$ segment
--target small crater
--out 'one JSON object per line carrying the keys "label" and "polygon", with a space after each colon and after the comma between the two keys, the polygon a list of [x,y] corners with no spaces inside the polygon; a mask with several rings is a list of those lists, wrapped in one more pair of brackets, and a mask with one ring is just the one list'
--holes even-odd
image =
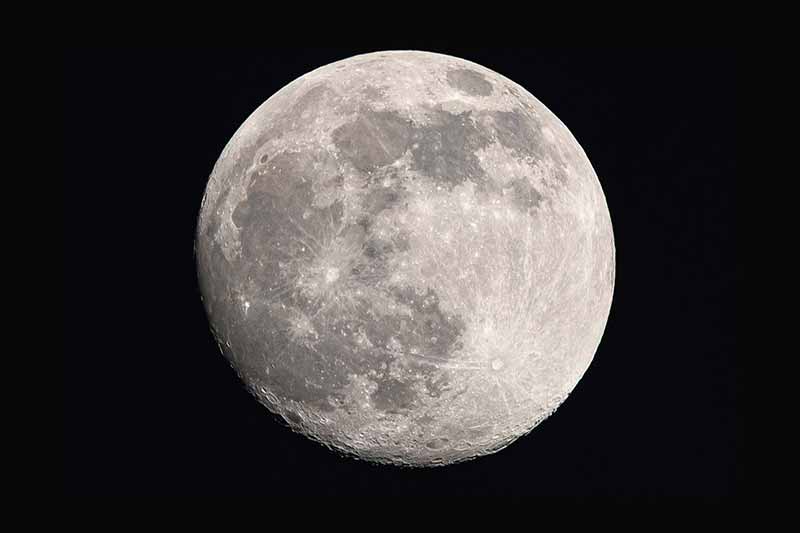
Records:
{"label": "small crater", "polygon": [[491,83],[481,74],[475,70],[467,69],[450,70],[447,74],[447,81],[452,87],[467,94],[475,96],[488,96],[492,94],[493,88]]}
{"label": "small crater", "polygon": [[298,414],[291,411],[286,411],[283,415],[287,422],[294,425],[302,425],[303,420]]}
{"label": "small crater", "polygon": [[448,380],[447,376],[443,375],[444,376],[438,376],[437,378],[431,377],[426,378],[425,383],[426,390],[429,396],[433,398],[439,398],[448,387]]}
{"label": "small crater", "polygon": [[374,238],[367,241],[364,246],[364,255],[371,260],[377,259],[389,254],[393,251],[392,243],[389,241],[375,239]]}
{"label": "small crater", "polygon": [[336,281],[339,277],[339,270],[340,269],[331,267],[332,268],[328,268],[325,274],[325,279],[326,283],[332,283]]}
{"label": "small crater", "polygon": [[383,211],[398,206],[406,193],[400,187],[372,187],[365,195],[363,201],[363,210],[373,216]]}
{"label": "small crater", "polygon": [[448,445],[450,441],[446,438],[435,438],[426,443],[426,447],[430,449],[437,450],[442,448]]}

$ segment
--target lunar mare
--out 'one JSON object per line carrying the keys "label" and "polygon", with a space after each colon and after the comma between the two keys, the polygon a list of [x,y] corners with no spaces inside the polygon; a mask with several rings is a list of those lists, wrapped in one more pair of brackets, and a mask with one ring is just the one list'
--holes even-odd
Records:
{"label": "lunar mare", "polygon": [[445,465],[499,450],[536,426],[561,404],[587,369],[599,344],[611,305],[615,272],[613,232],[603,190],[585,154],[569,131],[549,110],[519,85],[477,64],[444,55],[419,52],[384,52],[353,57],[318,69],[299,78],[268,99],[242,125],[224,149],[210,176],[199,217],[196,250],[200,287],[213,332],[226,358],[256,397],[294,429],[334,449],[371,461],[417,466]]}

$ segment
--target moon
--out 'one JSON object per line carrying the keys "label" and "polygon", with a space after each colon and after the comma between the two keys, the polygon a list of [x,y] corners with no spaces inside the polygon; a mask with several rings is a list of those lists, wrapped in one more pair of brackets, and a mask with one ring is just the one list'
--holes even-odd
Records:
{"label": "moon", "polygon": [[199,284],[212,331],[225,357],[257,399],[297,431],[333,449],[367,461],[412,466],[446,465],[498,451],[537,426],[565,400],[590,365],[602,337],[611,305],[615,275],[615,249],[611,221],[601,185],[583,149],[559,119],[521,86],[478,64],[444,55],[411,50],[360,55],[321,67],[293,81],[258,107],[233,135],[215,165],[202,200],[195,245]]}

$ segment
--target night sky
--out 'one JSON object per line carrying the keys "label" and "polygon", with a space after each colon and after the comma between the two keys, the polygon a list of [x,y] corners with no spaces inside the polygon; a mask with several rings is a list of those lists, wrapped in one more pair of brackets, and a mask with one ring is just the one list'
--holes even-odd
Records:
{"label": "night sky", "polygon": [[[741,275],[735,251],[736,123],[736,54],[723,49],[465,49],[423,42],[336,49],[75,49],[64,52],[64,222],[65,238],[64,491],[68,494],[333,494],[648,496],[681,495],[717,498],[735,494],[738,483],[737,345],[735,288]],[[616,247],[616,286],[608,325],[593,363],[566,402],[533,432],[497,454],[442,468],[419,470],[374,465],[341,457],[289,429],[249,395],[215,345],[199,295],[193,251],[195,226],[207,178],[223,147],[246,117],[275,91],[312,69],[353,55],[384,49],[417,49],[454,55],[484,65],[524,86],[563,121],[584,148],[599,177],[612,217]]]}

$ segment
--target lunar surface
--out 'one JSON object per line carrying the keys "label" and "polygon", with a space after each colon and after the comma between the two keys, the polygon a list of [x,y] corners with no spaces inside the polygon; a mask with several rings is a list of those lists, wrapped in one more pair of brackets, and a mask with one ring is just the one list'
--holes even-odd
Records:
{"label": "lunar surface", "polygon": [[612,226],[601,186],[586,155],[570,132],[546,107],[519,85],[480,65],[444,55],[419,52],[387,52],[357,56],[319,68],[294,81],[267,100],[242,125],[224,149],[209,180],[199,216],[196,247],[200,288],[214,335],[227,359],[253,394],[294,429],[336,450],[370,461],[415,466],[443,465],[498,451],[536,426],[563,402],[589,366],[604,330],[612,299],[615,267]]}

